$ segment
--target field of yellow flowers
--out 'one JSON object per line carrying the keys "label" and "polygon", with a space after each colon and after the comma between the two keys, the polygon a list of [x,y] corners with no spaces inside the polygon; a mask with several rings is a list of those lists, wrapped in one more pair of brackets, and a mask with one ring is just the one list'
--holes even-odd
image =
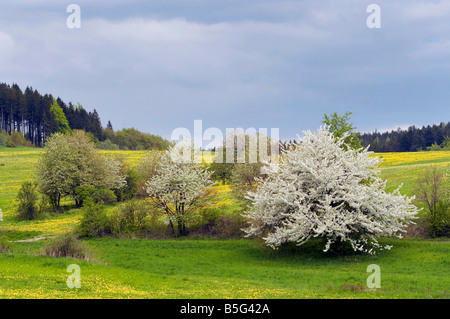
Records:
{"label": "field of yellow flowers", "polygon": [[[17,232],[18,236],[39,235],[57,235],[73,228],[79,221],[79,214],[71,212],[60,216],[55,216],[50,219],[45,219],[34,221],[19,221],[15,219],[16,196],[22,182],[33,180],[35,167],[42,149],[24,147],[15,149],[5,148],[0,149],[0,208],[2,209],[4,218],[3,229],[10,232]],[[414,182],[418,175],[431,165],[443,167],[450,165],[450,152],[416,152],[414,153],[386,153],[372,154],[371,156],[379,157],[382,161],[379,166],[382,177],[388,180],[387,187],[392,190],[403,183],[402,191],[411,196]],[[121,158],[131,165],[135,166],[147,151],[100,151],[106,156]],[[228,185],[220,185],[213,188],[217,200],[212,204],[216,207],[223,207],[234,204],[230,194],[230,189]],[[204,152],[204,162],[210,162],[214,156],[209,152]]]}
{"label": "field of yellow flowers", "polygon": [[[156,240],[106,238],[85,240],[97,259],[89,262],[80,260],[40,256],[39,251],[50,239],[27,242],[21,240],[39,237],[50,237],[69,231],[75,227],[80,219],[79,211],[70,208],[70,200],[64,203],[65,213],[60,215],[51,214],[34,221],[19,221],[16,217],[16,195],[23,181],[33,180],[35,167],[42,150],[31,148],[1,149],[0,151],[0,204],[4,221],[0,222],[0,228],[13,243],[12,252],[8,254],[0,253],[0,298],[220,298],[450,298],[450,243],[446,241],[428,241],[416,239],[384,239],[384,243],[395,246],[391,251],[385,251],[376,256],[345,256],[333,259],[305,248],[296,252],[274,251],[261,246],[258,242],[245,239],[230,239],[226,240],[199,238]],[[430,165],[445,167],[450,166],[450,152],[420,152],[416,153],[387,153],[370,155],[380,157],[383,161],[379,166],[381,176],[387,179],[387,189],[393,189],[403,183],[402,192],[412,196],[415,180]],[[236,202],[231,198],[229,185],[218,185],[213,188],[214,207],[232,212]],[[383,276],[382,289],[375,290],[359,289],[366,286],[366,266],[374,263],[381,266]],[[76,263],[82,270],[81,289],[71,289],[66,286],[67,266]],[[137,164],[146,151],[101,151],[106,156],[120,157],[132,165]],[[206,153],[205,161],[209,163],[213,155]]]}

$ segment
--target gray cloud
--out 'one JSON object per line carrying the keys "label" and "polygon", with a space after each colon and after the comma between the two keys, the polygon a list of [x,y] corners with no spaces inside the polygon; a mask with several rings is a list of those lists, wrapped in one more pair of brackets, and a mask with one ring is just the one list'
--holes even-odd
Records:
{"label": "gray cloud", "polygon": [[49,1],[44,5],[34,1],[21,0],[8,7],[11,12],[0,14],[0,68],[4,81],[19,83],[23,88],[28,84],[41,91],[59,95],[66,101],[81,102],[89,109],[96,108],[104,121],[111,119],[116,128],[133,126],[139,129],[169,136],[172,130],[179,126],[192,127],[194,119],[203,119],[206,126],[229,127],[280,127],[281,137],[292,137],[302,129],[319,127],[323,113],[353,111],[355,124],[362,130],[410,124],[429,124],[448,120],[448,94],[441,83],[449,78],[450,30],[448,1],[378,1],[382,11],[382,29],[370,30],[364,24],[368,14],[365,10],[370,1],[252,1],[244,3],[233,1],[191,1],[151,1],[144,3],[136,1],[79,1],[82,11],[82,29],[70,30],[64,25],[67,14],[59,1]]}

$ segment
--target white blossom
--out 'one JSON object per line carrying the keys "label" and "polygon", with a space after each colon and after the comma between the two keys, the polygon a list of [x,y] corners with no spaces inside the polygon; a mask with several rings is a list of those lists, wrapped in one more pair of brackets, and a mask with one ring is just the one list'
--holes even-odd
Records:
{"label": "white blossom", "polygon": [[152,177],[146,184],[147,188],[147,193],[157,206],[165,212],[169,218],[169,223],[173,230],[176,225],[180,236],[186,234],[186,219],[191,212],[200,204],[201,200],[213,184],[211,180],[211,173],[208,169],[201,166],[188,159],[192,153],[193,155],[194,147],[191,141],[187,139],[183,139],[182,141],[172,146],[161,158],[161,162],[157,169],[157,174]]}
{"label": "white blossom", "polygon": [[345,136],[337,139],[325,128],[321,128],[315,133],[306,131],[295,148],[289,149],[282,156],[277,170],[271,169],[265,180],[259,180],[259,185],[256,191],[247,197],[252,200],[252,206],[245,216],[250,220],[250,227],[246,229],[247,235],[262,236],[269,247],[276,248],[285,243],[294,242],[300,245],[312,238],[326,238],[327,242],[324,251],[328,251],[333,243],[338,241],[349,242],[353,249],[373,254],[376,250],[392,248],[388,246],[382,247],[375,238],[386,236],[396,236],[400,238],[405,226],[411,223],[418,210],[412,203],[413,199],[400,194],[399,188],[390,194],[385,192],[385,182],[378,176],[379,172],[376,168],[380,161],[377,157],[369,157],[370,152],[366,149],[343,148]]}

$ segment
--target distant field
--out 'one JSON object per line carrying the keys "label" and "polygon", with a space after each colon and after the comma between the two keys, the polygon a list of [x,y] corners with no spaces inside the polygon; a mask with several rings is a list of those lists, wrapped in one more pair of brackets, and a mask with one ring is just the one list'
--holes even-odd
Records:
{"label": "distant field", "polygon": [[[95,252],[98,259],[95,263],[69,259],[37,256],[40,248],[47,240],[25,243],[13,242],[13,253],[0,255],[0,298],[446,298],[450,298],[450,242],[412,239],[397,240],[387,239],[382,241],[394,245],[392,251],[385,251],[377,256],[351,256],[334,258],[305,249],[289,254],[282,250],[277,252],[261,246],[253,240],[243,239],[221,240],[201,238],[162,240],[149,240],[105,238],[85,241]],[[71,230],[80,220],[80,211],[71,208],[69,198],[64,205],[65,213],[60,215],[51,214],[37,221],[18,221],[15,217],[15,199],[21,183],[26,180],[32,180],[36,163],[43,149],[27,148],[0,148],[0,206],[5,214],[0,226],[10,241],[32,238],[38,236],[52,236]],[[390,191],[403,183],[402,193],[412,195],[414,184],[420,174],[431,165],[446,167],[450,164],[450,152],[421,152],[417,153],[385,153],[371,155],[382,157],[384,161],[380,166],[381,176],[387,179],[387,186]],[[221,207],[227,213],[235,213],[235,209],[239,208],[229,194],[229,186],[215,186],[215,207]],[[78,290],[69,290],[65,285],[67,265],[77,263],[83,269],[82,288]],[[382,272],[382,288],[376,291],[367,291],[365,284],[367,276],[366,267],[373,263],[380,265]],[[101,151],[106,156],[120,157],[134,166],[146,151]]]}
{"label": "distant field", "polygon": [[428,152],[394,153],[380,153],[372,155],[382,158],[383,162],[379,166],[382,178],[387,179],[387,190],[392,191],[402,184],[401,193],[411,196],[413,195],[413,188],[418,178],[423,175],[426,169],[432,166],[436,166],[443,169],[450,166],[450,152]]}

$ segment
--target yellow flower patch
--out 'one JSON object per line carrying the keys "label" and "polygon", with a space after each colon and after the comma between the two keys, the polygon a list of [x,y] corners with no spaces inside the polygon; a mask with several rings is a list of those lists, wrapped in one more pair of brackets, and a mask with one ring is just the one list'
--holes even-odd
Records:
{"label": "yellow flower patch", "polygon": [[80,214],[72,215],[62,218],[31,221],[23,222],[19,222],[9,225],[5,225],[3,229],[8,231],[31,232],[39,232],[43,234],[50,235],[58,235],[69,231],[73,229],[79,222],[81,218]]}
{"label": "yellow flower patch", "polygon": [[379,167],[397,166],[406,165],[425,163],[431,161],[446,161],[450,162],[450,152],[442,151],[436,152],[407,152],[385,153],[374,153],[370,155],[373,157],[379,157],[382,161],[379,165]]}

